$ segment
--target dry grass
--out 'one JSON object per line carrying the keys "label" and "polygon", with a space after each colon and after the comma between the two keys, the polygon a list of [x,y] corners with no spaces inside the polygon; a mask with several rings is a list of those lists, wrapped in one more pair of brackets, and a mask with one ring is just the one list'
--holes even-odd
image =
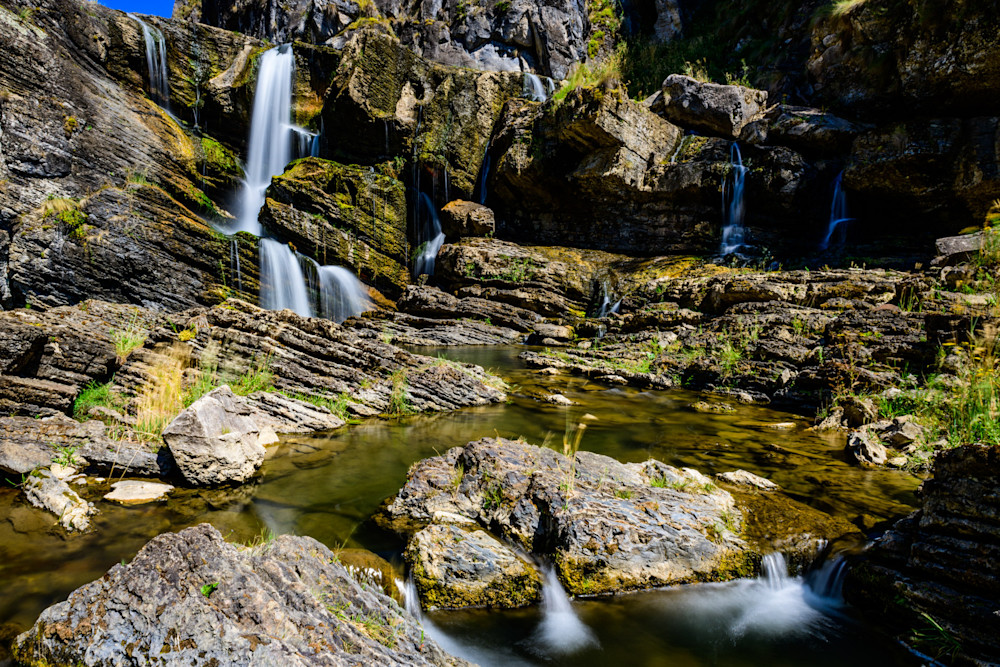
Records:
{"label": "dry grass", "polygon": [[164,428],[183,409],[183,372],[188,351],[182,347],[173,347],[150,367],[148,380],[137,397],[135,434],[145,440],[158,440]]}

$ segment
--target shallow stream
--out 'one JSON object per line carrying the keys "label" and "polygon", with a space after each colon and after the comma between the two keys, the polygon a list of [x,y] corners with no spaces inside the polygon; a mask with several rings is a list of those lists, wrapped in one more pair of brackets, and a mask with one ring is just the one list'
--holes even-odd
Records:
{"label": "shallow stream", "polygon": [[[102,502],[91,533],[68,537],[50,529],[52,516],[26,505],[16,489],[0,489],[0,625],[29,626],[42,610],[77,587],[102,575],[114,563],[131,558],[151,536],[208,521],[234,540],[247,541],[266,530],[312,536],[331,547],[364,547],[400,565],[401,541],[375,527],[369,519],[383,501],[399,490],[412,463],[483,436],[525,437],[531,443],[560,442],[567,426],[593,414],[581,447],[628,462],[656,458],[672,465],[693,467],[707,474],[742,468],[770,478],[796,499],[851,521],[866,514],[874,520],[902,516],[914,507],[919,478],[901,471],[861,470],[842,461],[843,435],[811,433],[804,417],[759,406],[738,406],[728,414],[702,414],[689,408],[701,395],[683,390],[647,391],[602,385],[569,375],[544,376],[527,370],[517,359],[520,348],[422,348],[419,352],[484,365],[516,385],[507,404],[391,420],[371,420],[328,435],[288,438],[270,452],[258,483],[226,491],[176,491],[171,502],[126,508]],[[484,664],[634,665],[908,665],[909,657],[890,640],[867,631],[842,605],[796,578],[774,576],[722,585],[700,585],[607,598],[574,601],[571,613],[584,623],[588,639],[566,653],[541,629],[546,621],[553,637],[574,630],[539,610],[442,612],[427,614],[428,628],[450,648]],[[559,392],[578,404],[565,408],[539,401],[536,396]]]}

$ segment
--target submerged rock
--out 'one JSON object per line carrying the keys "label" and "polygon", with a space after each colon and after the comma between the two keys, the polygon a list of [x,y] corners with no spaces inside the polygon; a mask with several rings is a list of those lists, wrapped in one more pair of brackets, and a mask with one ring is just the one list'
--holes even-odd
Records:
{"label": "submerged rock", "polygon": [[27,477],[23,486],[24,493],[33,506],[50,511],[58,517],[58,522],[67,530],[86,531],[90,526],[90,517],[98,512],[92,504],[82,499],[76,492],[72,490],[67,482],[56,476],[50,469],[38,469]]}
{"label": "submerged rock", "polygon": [[[509,577],[520,571],[520,560],[511,557],[509,544],[555,564],[560,578],[572,594],[596,594],[699,581],[723,580],[753,574],[762,554],[779,548],[791,554],[814,553],[817,541],[851,531],[827,516],[784,498],[779,512],[774,510],[776,494],[741,493],[738,499],[695,470],[673,468],[655,460],[626,464],[589,452],[579,452],[574,460],[548,449],[508,440],[488,438],[449,450],[445,455],[422,460],[412,468],[405,485],[377,519],[381,524],[411,535],[436,527],[419,539],[411,538],[407,554],[411,567],[441,560],[440,549],[428,535],[463,535],[470,530],[489,530],[494,537],[477,539],[474,549],[490,573],[503,562]],[[425,591],[459,584],[463,575],[460,564],[451,569],[438,566]],[[446,597],[454,604],[461,595]]]}
{"label": "submerged rock", "polygon": [[173,456],[182,475],[190,484],[207,486],[243,482],[250,478],[263,463],[265,452],[264,446],[276,442],[277,438],[272,429],[259,425],[252,417],[253,413],[244,402],[239,400],[228,386],[223,386],[205,395],[179,414],[163,431],[162,435]]}
{"label": "submerged rock", "polygon": [[138,656],[157,656],[168,665],[212,664],[222,667],[254,664],[309,665],[467,665],[464,661],[449,656],[425,636],[418,623],[387,596],[359,585],[326,546],[308,537],[283,536],[260,546],[245,549],[226,543],[216,528],[206,524],[153,538],[127,565],[114,565],[105,576],[72,592],[68,600],[46,609],[31,629],[17,638],[13,653],[25,665],[68,664],[102,667],[135,663]]}
{"label": "submerged rock", "polygon": [[996,567],[1000,531],[997,522],[1000,511],[1000,448],[995,446],[969,445],[940,453],[934,461],[934,478],[924,483],[921,510],[898,522],[869,548],[862,560],[850,569],[844,587],[844,596],[863,611],[900,632],[901,639],[924,653],[948,658],[950,664],[994,664],[1000,652],[1000,577]]}

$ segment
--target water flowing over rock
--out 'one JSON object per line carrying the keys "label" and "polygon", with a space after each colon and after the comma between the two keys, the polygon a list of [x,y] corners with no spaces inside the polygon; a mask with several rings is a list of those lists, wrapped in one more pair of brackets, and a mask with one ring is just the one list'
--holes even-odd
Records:
{"label": "water flowing over rock", "polygon": [[152,98],[161,106],[169,111],[169,88],[165,40],[163,33],[156,28],[151,26],[134,14],[128,14],[141,26],[145,44],[146,58],[149,80],[149,87]]}
{"label": "water flowing over rock", "polygon": [[[769,552],[777,542],[791,553],[815,553],[817,539],[836,536],[826,532],[846,529],[817,512],[787,501],[779,512],[765,509],[774,493],[741,495],[739,500],[694,470],[673,468],[654,460],[624,465],[610,458],[588,452],[579,452],[574,460],[550,450],[508,440],[487,438],[420,462],[411,470],[406,484],[378,519],[387,526],[412,535],[426,526],[470,528],[476,526],[555,565],[560,578],[570,592],[597,594],[696,581],[723,580],[753,573],[762,551]],[[492,568],[512,563],[506,547],[489,550],[486,542],[478,541],[480,557]],[[411,540],[407,558],[415,569],[436,548],[424,540]],[[794,514],[798,526],[789,526],[786,519]],[[772,520],[778,515],[784,516],[785,526]]]}
{"label": "water flowing over rock", "polygon": [[[1000,584],[995,566],[998,540],[997,518],[1000,475],[1000,451],[996,446],[970,445],[940,453],[934,463],[934,477],[925,483],[921,510],[898,522],[867,551],[863,561],[851,567],[844,589],[845,598],[872,616],[904,633],[901,638],[927,654],[940,651],[958,664],[991,664],[1000,653]],[[932,637],[948,636],[950,643],[936,647]]]}
{"label": "water flowing over rock", "polygon": [[[31,630],[18,637],[14,655],[25,664],[79,664],[94,667],[131,663],[134,655],[160,656],[165,663],[176,665],[210,661],[219,666],[278,663],[291,666],[352,664],[461,666],[469,664],[445,654],[434,642],[425,638],[418,623],[387,596],[358,584],[327,547],[308,537],[283,536],[261,546],[243,549],[225,542],[217,529],[204,524],[172,534],[167,533],[153,539],[127,564],[116,564],[105,576],[72,592],[68,600],[47,608]],[[128,607],[128,615],[113,611]],[[370,621],[367,625],[350,619],[356,618]]]}

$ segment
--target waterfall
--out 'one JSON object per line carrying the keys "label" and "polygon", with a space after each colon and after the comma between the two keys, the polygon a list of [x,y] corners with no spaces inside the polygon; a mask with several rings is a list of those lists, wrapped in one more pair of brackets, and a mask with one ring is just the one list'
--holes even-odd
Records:
{"label": "waterfall", "polygon": [[347,269],[339,266],[322,266],[318,268],[319,290],[319,304],[318,313],[322,317],[341,323],[350,317],[359,315],[372,307],[367,295],[367,291],[353,273]]}
{"label": "waterfall", "polygon": [[487,196],[487,181],[491,165],[491,161],[490,150],[491,144],[488,143],[481,169],[481,175],[476,185],[475,199],[480,204],[485,205]]}
{"label": "waterfall", "polygon": [[295,125],[291,125],[290,128],[297,140],[295,158],[313,157],[318,157],[319,153],[319,133],[315,133]]}
{"label": "waterfall", "polygon": [[148,24],[136,15],[129,12],[128,16],[135,20],[140,26],[144,36],[146,58],[149,74],[150,94],[154,102],[169,112],[169,88],[165,42],[165,38],[160,30]]}
{"label": "waterfall", "polygon": [[600,302],[596,311],[596,318],[602,318],[617,312],[621,304],[622,298],[615,299],[615,296],[611,290],[606,279],[600,280]]}
{"label": "waterfall", "polygon": [[425,193],[419,193],[417,207],[417,230],[414,264],[414,276],[424,274],[433,275],[436,257],[445,240],[445,236],[442,231],[437,210],[429,196]]}
{"label": "waterfall", "polygon": [[271,310],[289,309],[303,316],[313,316],[306,279],[299,257],[289,246],[268,238],[261,238],[260,243],[261,278],[260,293],[260,303],[263,308]]}
{"label": "waterfall", "polygon": [[291,110],[294,55],[289,44],[267,50],[260,58],[258,76],[254,98],[244,185],[239,216],[231,232],[245,231],[261,237],[262,228],[258,220],[260,210],[264,203],[266,190],[274,176],[281,174],[292,157],[292,139]]}
{"label": "waterfall", "polygon": [[554,83],[550,78],[545,77],[546,81],[544,84],[542,78],[530,72],[524,72],[524,78],[522,95],[528,99],[537,102],[545,102],[554,90]]}
{"label": "waterfall", "polygon": [[744,185],[747,168],[743,166],[738,144],[734,142],[731,146],[731,168],[729,172],[723,179],[722,187],[723,207],[723,218],[722,241],[720,252],[725,256],[737,251],[744,246]]}
{"label": "waterfall", "polygon": [[542,593],[542,620],[535,637],[547,652],[562,654],[571,653],[587,646],[593,646],[598,643],[593,634],[574,612],[572,605],[553,568],[549,568],[546,573]]}
{"label": "waterfall", "polygon": [[242,293],[243,291],[239,252],[239,241],[238,237],[234,236],[231,241],[230,252],[230,270],[235,278],[235,284],[237,291]]}
{"label": "waterfall", "polygon": [[828,226],[826,234],[820,245],[819,250],[824,251],[828,249],[834,236],[837,236],[837,246],[842,245],[846,240],[846,231],[847,223],[852,220],[848,214],[846,195],[842,186],[842,170],[835,179]]}

